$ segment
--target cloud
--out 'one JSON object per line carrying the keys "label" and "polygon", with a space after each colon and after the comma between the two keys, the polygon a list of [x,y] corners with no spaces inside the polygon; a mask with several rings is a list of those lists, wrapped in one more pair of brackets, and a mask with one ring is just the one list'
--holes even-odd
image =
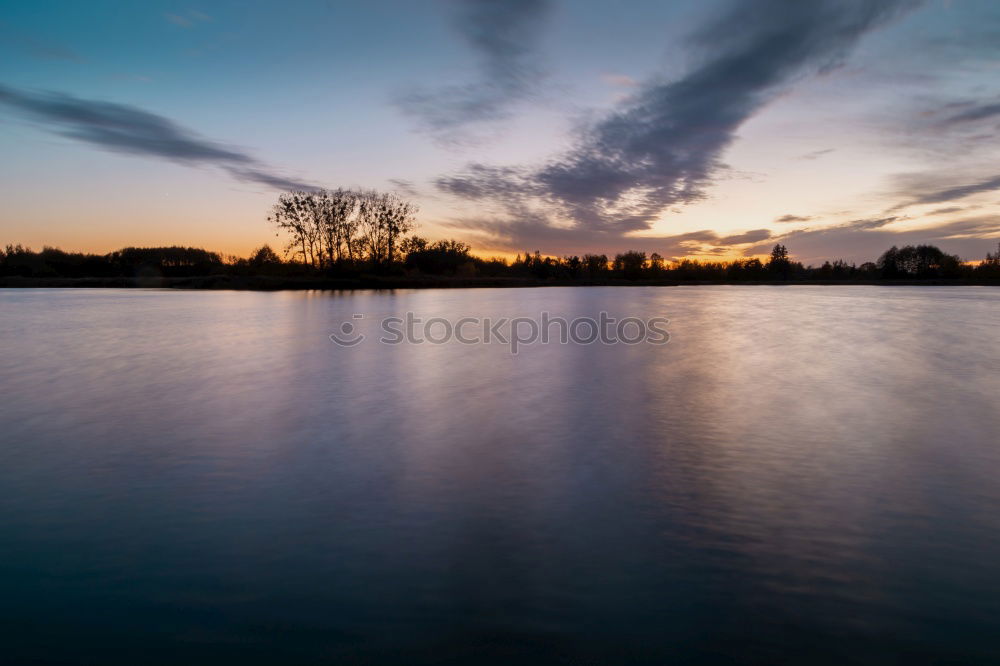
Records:
{"label": "cloud", "polygon": [[159,158],[188,165],[209,165],[221,168],[238,180],[261,184],[278,189],[314,189],[315,186],[289,179],[273,172],[246,153],[205,139],[161,116],[127,105],[84,99],[57,93],[34,93],[0,85],[0,104],[40,124],[50,132],[115,152]]}
{"label": "cloud", "polygon": [[854,220],[836,227],[836,228],[858,230],[866,230],[879,229],[899,220],[895,215],[890,217]]}
{"label": "cloud", "polygon": [[419,192],[415,185],[412,181],[404,179],[395,178],[388,181],[398,193],[400,193],[410,197],[415,197],[419,196]]}
{"label": "cloud", "polygon": [[605,73],[600,76],[602,81],[611,86],[625,88],[631,88],[639,86],[639,82],[629,76],[624,74]]}
{"label": "cloud", "polygon": [[798,157],[803,160],[815,160],[827,154],[834,152],[836,150],[833,148],[826,149],[818,150],[806,153]]}
{"label": "cloud", "polygon": [[535,213],[549,220],[567,220],[573,230],[622,235],[647,229],[667,207],[700,200],[722,166],[721,157],[741,126],[797,78],[836,67],[863,35],[918,4],[910,0],[822,0],[790,3],[784,0],[762,0],[750,3],[736,2],[723,14],[690,37],[697,63],[677,81],[646,83],[605,118],[581,130],[572,149],[538,169],[469,165],[463,172],[436,180],[440,190],[470,199],[492,199],[506,205],[514,215],[533,205]]}
{"label": "cloud", "polygon": [[179,27],[187,29],[193,28],[199,23],[208,22],[212,20],[210,16],[199,11],[191,10],[181,14],[171,13],[165,13],[164,18],[169,22]]}
{"label": "cloud", "polygon": [[551,0],[449,0],[455,15],[455,28],[478,55],[481,79],[472,83],[425,91],[417,91],[402,95],[396,101],[397,106],[406,113],[416,117],[424,128],[441,141],[458,140],[460,131],[472,125],[508,118],[513,104],[533,96],[542,77],[542,70],[537,66],[535,52],[541,29],[551,8]]}
{"label": "cloud", "polygon": [[787,214],[773,220],[777,223],[791,223],[808,221],[814,218],[810,216],[800,216],[791,214]]}
{"label": "cloud", "polygon": [[940,208],[925,214],[930,216],[934,215],[938,215],[949,214],[960,212],[965,209],[963,207],[955,206],[950,206],[948,207]]}
{"label": "cloud", "polygon": [[940,178],[940,174],[923,174],[916,177],[908,187],[909,200],[892,207],[893,211],[914,205],[941,203],[956,201],[980,193],[989,192],[1000,189],[1000,176],[993,176],[970,183],[925,191],[928,188],[932,186],[934,180]]}
{"label": "cloud", "polygon": [[983,104],[975,105],[945,119],[942,124],[950,125],[963,124],[996,117],[1000,116],[1000,103]]}
{"label": "cloud", "polygon": [[31,36],[22,31],[9,28],[5,22],[0,21],[0,43],[7,43],[35,58],[42,60],[64,61],[76,63],[86,63],[86,58],[67,46]]}
{"label": "cloud", "polygon": [[39,59],[46,60],[60,60],[77,63],[87,62],[85,58],[68,47],[52,44],[46,44],[35,42],[26,42],[26,48],[30,54]]}
{"label": "cloud", "polygon": [[656,252],[669,257],[680,257],[696,254],[731,254],[740,252],[738,246],[760,242],[771,237],[771,230],[759,229],[725,236],[708,229],[667,236],[625,236],[592,229],[581,229],[553,226],[543,217],[535,216],[526,211],[516,219],[499,220],[495,218],[466,219],[443,223],[442,226],[459,230],[474,237],[476,246],[485,250],[510,251],[528,251],[559,248],[559,252],[581,254],[592,252],[615,253],[630,250]]}
{"label": "cloud", "polygon": [[724,246],[730,246],[758,242],[766,239],[771,238],[771,230],[767,229],[756,229],[740,234],[723,237],[715,241],[714,244]]}
{"label": "cloud", "polygon": [[257,168],[248,168],[232,166],[222,166],[233,178],[245,182],[261,184],[277,190],[285,191],[294,190],[312,191],[318,189],[317,185],[290,178]]}
{"label": "cloud", "polygon": [[514,167],[494,167],[477,163],[471,163],[460,173],[450,176],[443,176],[436,179],[434,184],[442,191],[462,198],[476,200],[498,200],[515,208],[525,196],[541,196],[543,191],[532,179],[532,173],[526,169]]}

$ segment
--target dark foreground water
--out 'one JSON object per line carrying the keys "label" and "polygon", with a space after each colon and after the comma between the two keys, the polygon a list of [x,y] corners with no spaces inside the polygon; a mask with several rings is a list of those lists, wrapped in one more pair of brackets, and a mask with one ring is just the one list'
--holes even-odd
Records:
{"label": "dark foreground water", "polygon": [[[693,288],[571,288],[328,294],[83,290],[0,290],[0,661],[13,664],[666,663],[984,663],[1000,661],[1000,288],[697,287]],[[352,348],[337,347],[327,336],[359,312],[363,329],[384,315],[537,317],[543,309],[562,316],[669,316],[669,345],[527,345],[515,357],[504,344],[382,345],[370,339]]]}

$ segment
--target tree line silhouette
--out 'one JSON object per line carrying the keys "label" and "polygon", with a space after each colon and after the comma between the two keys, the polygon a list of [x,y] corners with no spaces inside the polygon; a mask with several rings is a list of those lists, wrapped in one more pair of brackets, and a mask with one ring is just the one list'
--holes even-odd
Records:
{"label": "tree line silhouette", "polygon": [[841,260],[827,261],[819,266],[806,266],[789,258],[787,251],[780,243],[765,262],[753,257],[713,263],[687,259],[669,262],[656,253],[629,251],[610,256],[605,254],[560,257],[544,256],[537,252],[519,254],[512,262],[502,258],[483,258],[472,255],[470,245],[454,240],[429,241],[412,235],[399,241],[393,249],[396,258],[389,260],[387,241],[382,247],[386,254],[349,259],[310,258],[307,246],[305,263],[300,260],[301,248],[292,259],[284,259],[267,244],[244,258],[222,255],[202,249],[185,247],[125,248],[106,254],[73,253],[49,247],[36,252],[17,244],[0,249],[0,276],[20,278],[116,278],[230,276],[265,276],[275,278],[349,278],[367,275],[398,277],[443,276],[457,278],[525,278],[539,281],[591,283],[596,284],[618,281],[641,282],[701,282],[724,283],[755,282],[917,280],[1000,280],[1000,246],[975,267],[930,245],[891,247],[876,261],[858,265]]}
{"label": "tree line silhouette", "polygon": [[7,245],[0,253],[0,276],[19,278],[182,278],[219,276],[303,279],[385,277],[406,281],[424,276],[456,278],[517,278],[535,281],[598,284],[618,281],[660,283],[691,282],[729,283],[750,282],[918,280],[1000,280],[1000,247],[975,266],[930,245],[891,247],[876,260],[858,265],[841,260],[827,261],[816,268],[793,260],[784,244],[776,244],[767,260],[744,258],[728,261],[666,260],[662,255],[633,250],[615,254],[589,254],[558,257],[542,255],[539,251],[521,253],[512,261],[474,256],[469,245],[457,240],[430,241],[412,234],[417,206],[392,193],[344,188],[311,192],[294,191],[281,194],[267,217],[278,235],[287,235],[282,256],[267,244],[256,249],[247,257],[224,256],[198,248],[183,247],[125,248],[106,254],[71,253],[47,246],[37,253],[20,245]]}

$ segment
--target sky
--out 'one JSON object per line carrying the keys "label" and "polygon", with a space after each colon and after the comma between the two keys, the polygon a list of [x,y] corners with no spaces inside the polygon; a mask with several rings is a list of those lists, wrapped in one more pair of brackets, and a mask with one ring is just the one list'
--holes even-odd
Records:
{"label": "sky", "polygon": [[1000,242],[1000,4],[994,0],[631,0],[625,4],[587,0],[413,0],[233,2],[3,0],[0,4],[0,242],[103,253],[124,246],[189,245],[241,256],[263,243],[282,246],[266,216],[282,190],[347,187],[391,189],[417,203],[420,236],[466,240],[479,255],[610,253],[636,249],[670,258],[728,259],[765,254],[779,241],[803,263],[873,260],[891,245],[932,243],[967,260],[980,260]]}

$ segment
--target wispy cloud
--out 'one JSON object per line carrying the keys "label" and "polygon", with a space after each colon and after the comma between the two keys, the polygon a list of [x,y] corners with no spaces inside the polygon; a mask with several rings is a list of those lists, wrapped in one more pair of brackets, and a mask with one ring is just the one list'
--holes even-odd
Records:
{"label": "wispy cloud", "polygon": [[811,216],[802,216],[790,214],[787,214],[773,220],[777,223],[789,223],[804,222],[813,219]]}
{"label": "wispy cloud", "polygon": [[823,149],[809,152],[799,156],[799,159],[810,161],[818,159],[823,156],[831,153],[836,150],[833,148],[826,148],[828,149]]}
{"label": "wispy cloud", "polygon": [[611,86],[623,88],[632,88],[641,85],[635,79],[627,75],[623,74],[606,73],[601,75],[601,80]]}
{"label": "wispy cloud", "polygon": [[470,126],[509,117],[512,106],[534,94],[542,77],[542,70],[537,63],[536,49],[541,30],[551,6],[550,0],[450,0],[449,4],[454,12],[456,29],[478,55],[481,77],[479,81],[432,90],[414,91],[400,96],[396,104],[404,112],[417,118],[423,127],[439,140],[447,142],[459,139],[461,132]]}
{"label": "wispy cloud", "polygon": [[966,209],[958,206],[948,206],[950,207],[945,207],[934,210],[925,214],[931,216],[935,215],[952,214],[957,213]]}
{"label": "wispy cloud", "polygon": [[916,177],[908,189],[907,200],[893,207],[893,211],[916,205],[952,202],[981,193],[1000,190],[1000,176],[994,176],[959,185],[942,188],[933,186],[933,181],[941,178],[941,174],[928,174]]}
{"label": "wispy cloud", "polygon": [[607,116],[578,133],[575,148],[537,169],[470,164],[463,172],[437,179],[437,186],[446,193],[472,199],[489,199],[505,205],[514,220],[532,209],[536,219],[562,230],[618,236],[647,229],[667,207],[700,200],[722,166],[721,154],[733,141],[739,128],[797,78],[836,67],[864,34],[919,4],[913,0],[820,0],[792,3],[782,0],[733,3],[725,13],[696,32],[689,41],[697,63],[677,81],[646,83]]}
{"label": "wispy cloud", "polygon": [[164,117],[127,105],[79,98],[64,94],[31,92],[0,85],[0,105],[38,123],[47,131],[110,151],[158,158],[189,165],[207,165],[221,168],[238,180],[261,184],[278,189],[312,189],[316,187],[277,174],[245,152],[205,139]]}
{"label": "wispy cloud", "polygon": [[0,21],[0,42],[9,44],[29,55],[40,60],[58,60],[76,63],[86,62],[86,58],[68,46],[32,36],[16,29],[3,21]]}
{"label": "wispy cloud", "polygon": [[419,191],[413,182],[407,179],[393,178],[388,181],[397,192],[409,197],[415,197],[419,196]]}
{"label": "wispy cloud", "polygon": [[181,13],[165,13],[164,18],[173,25],[187,29],[193,28],[200,23],[210,22],[212,20],[210,16],[202,12],[195,10],[191,10]]}
{"label": "wispy cloud", "polygon": [[996,118],[1000,117],[1000,103],[994,102],[990,103],[983,103],[970,105],[966,108],[959,112],[949,116],[943,120],[943,124],[952,125],[971,123],[983,120]]}

